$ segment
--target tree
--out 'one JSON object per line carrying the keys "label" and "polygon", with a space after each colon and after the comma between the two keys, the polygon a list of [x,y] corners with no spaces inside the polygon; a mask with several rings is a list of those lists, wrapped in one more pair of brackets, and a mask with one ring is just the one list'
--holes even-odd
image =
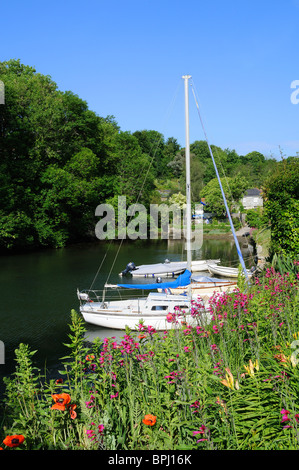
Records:
{"label": "tree", "polygon": [[164,139],[163,135],[156,131],[152,130],[143,130],[134,132],[133,135],[137,140],[142,152],[148,156],[152,163],[152,169],[156,178],[165,174],[165,168],[166,166],[164,160]]}
{"label": "tree", "polygon": [[0,247],[6,248],[44,246],[62,246],[68,242],[82,236],[90,231],[95,207],[102,202],[101,198],[110,197],[113,192],[113,186],[116,164],[114,141],[119,129],[112,117],[102,118],[88,109],[87,103],[71,92],[60,92],[56,84],[50,77],[37,73],[34,68],[21,64],[18,59],[0,63],[0,79],[5,83],[5,105],[0,107],[0,213],[1,217],[0,232]]}
{"label": "tree", "polygon": [[284,160],[277,164],[275,173],[268,178],[263,188],[265,204],[265,214],[269,217],[271,225],[271,247],[272,253],[291,255],[294,259],[299,253],[299,180],[298,176],[299,172],[299,161],[298,160]]}
{"label": "tree", "polygon": [[[217,178],[214,178],[204,187],[200,193],[200,198],[205,198],[209,211],[214,213],[217,217],[221,217],[225,216],[226,212],[225,206],[222,195],[219,183]],[[235,203],[237,203],[247,188],[247,181],[243,178],[237,177],[232,178],[220,178],[221,182],[227,202],[229,208],[231,209]]]}

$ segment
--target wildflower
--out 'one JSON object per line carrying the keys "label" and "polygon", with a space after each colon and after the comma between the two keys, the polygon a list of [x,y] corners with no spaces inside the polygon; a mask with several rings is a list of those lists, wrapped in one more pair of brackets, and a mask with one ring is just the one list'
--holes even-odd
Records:
{"label": "wildflower", "polygon": [[56,380],[55,383],[57,385],[59,385],[63,383],[63,379],[61,378],[60,378]]}
{"label": "wildflower", "polygon": [[196,400],[193,404],[190,405],[190,408],[195,408],[195,410],[191,413],[197,413],[199,412],[198,408],[200,408],[200,401]]}
{"label": "wildflower", "polygon": [[55,404],[50,408],[53,409],[57,409],[63,411],[64,411],[66,406],[70,403],[71,399],[70,395],[65,393],[61,393],[63,394],[56,394],[52,395],[52,397],[55,402]]}
{"label": "wildflower", "polygon": [[251,360],[250,358],[249,363],[249,365],[247,366],[244,365],[244,367],[248,374],[252,377],[254,376],[254,369],[259,370],[259,366],[258,361],[257,359],[254,364]]}
{"label": "wildflower", "polygon": [[146,425],[153,426],[156,422],[156,416],[149,414],[147,415],[145,415],[144,419],[141,421]]}
{"label": "wildflower", "polygon": [[286,356],[282,353],[280,354],[278,354],[274,355],[274,358],[279,362],[286,363],[287,361],[287,360]]}
{"label": "wildflower", "polygon": [[78,414],[74,411],[77,405],[75,404],[70,404],[71,398],[69,394],[63,393],[61,394],[56,394],[52,395],[52,397],[55,402],[54,406],[53,404],[51,408],[51,409],[55,409],[57,410],[64,411],[69,408],[70,412],[71,419],[75,419],[77,415]]}
{"label": "wildflower", "polygon": [[86,433],[89,439],[94,440],[95,438],[94,431],[92,430],[86,430]]}
{"label": "wildflower", "polygon": [[3,441],[4,444],[9,447],[16,447],[20,445],[24,442],[25,438],[23,435],[10,435],[12,436],[7,436]]}
{"label": "wildflower", "polygon": [[221,380],[221,383],[227,387],[232,389],[233,391],[234,387],[237,391],[239,388],[239,384],[237,380],[236,380],[234,385],[234,378],[229,368],[226,368],[226,375],[225,373],[226,379]]}
{"label": "wildflower", "polygon": [[95,357],[92,353],[91,355],[88,355],[85,357],[86,361],[91,361],[95,359]]}
{"label": "wildflower", "polygon": [[137,337],[140,339],[143,339],[147,337],[146,334],[141,334]]}
{"label": "wildflower", "polygon": [[74,411],[77,406],[76,404],[71,404],[70,406],[69,404],[70,414],[71,419],[75,419],[77,417],[77,413]]}
{"label": "wildflower", "polygon": [[281,423],[284,423],[290,421],[292,420],[287,416],[291,413],[287,410],[283,409],[282,408],[281,413],[283,416],[282,415],[282,419]]}
{"label": "wildflower", "polygon": [[[202,425],[199,429],[198,431],[193,431],[193,436],[197,435],[198,434],[207,435],[205,434],[209,433],[209,429],[206,426]],[[198,442],[196,443],[206,441],[209,439],[203,438],[200,439],[196,441]]]}
{"label": "wildflower", "polygon": [[104,424],[103,426],[102,424],[98,426],[98,430],[100,434],[101,433],[104,431]]}
{"label": "wildflower", "polygon": [[[86,429],[86,433],[89,439],[94,440],[95,440],[97,436],[96,435],[96,431],[91,429],[87,430]],[[104,430],[104,426],[105,425],[101,424],[97,426],[98,432],[98,434],[102,434]],[[93,422],[91,422],[91,426],[95,426],[95,423]]]}

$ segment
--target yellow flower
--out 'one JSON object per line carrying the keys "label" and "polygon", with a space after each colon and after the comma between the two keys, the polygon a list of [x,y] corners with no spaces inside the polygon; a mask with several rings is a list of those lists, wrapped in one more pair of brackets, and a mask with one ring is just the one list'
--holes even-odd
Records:
{"label": "yellow flower", "polygon": [[258,361],[257,359],[255,362],[254,364],[250,358],[249,363],[249,365],[247,366],[244,365],[244,367],[248,374],[252,377],[254,376],[254,369],[258,371],[259,370],[259,366]]}
{"label": "yellow flower", "polygon": [[221,380],[221,383],[227,387],[233,390],[234,390],[234,387],[237,391],[239,389],[239,385],[237,380],[236,380],[234,385],[234,378],[229,368],[225,368],[226,372],[225,377],[226,375],[226,379]]}

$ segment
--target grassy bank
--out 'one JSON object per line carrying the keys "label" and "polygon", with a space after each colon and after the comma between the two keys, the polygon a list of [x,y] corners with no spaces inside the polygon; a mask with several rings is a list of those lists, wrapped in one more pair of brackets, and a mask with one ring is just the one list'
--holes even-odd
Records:
{"label": "grassy bank", "polygon": [[2,446],[4,450],[19,449],[56,449],[179,450],[206,449],[210,450],[229,449],[298,449],[299,405],[299,366],[297,362],[297,346],[294,341],[299,340],[298,295],[298,270],[283,276],[269,268],[264,274],[256,278],[247,291],[240,281],[240,289],[233,293],[214,296],[210,302],[211,323],[201,324],[200,303],[193,304],[192,314],[198,323],[192,328],[184,322],[184,312],[179,312],[171,320],[174,329],[158,333],[141,325],[138,332],[127,331],[119,342],[113,338],[97,341],[89,346],[84,342],[85,325],[80,315],[72,310],[69,336],[66,346],[67,357],[62,358],[62,365],[56,379],[50,380],[34,367],[34,354],[27,345],[21,344],[16,352],[16,374],[6,382],[6,392],[3,407],[4,417],[1,424]]}

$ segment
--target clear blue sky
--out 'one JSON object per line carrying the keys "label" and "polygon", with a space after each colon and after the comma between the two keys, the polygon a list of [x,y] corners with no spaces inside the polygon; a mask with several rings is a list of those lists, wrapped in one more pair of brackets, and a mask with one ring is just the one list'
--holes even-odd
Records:
{"label": "clear blue sky", "polygon": [[[51,76],[61,90],[70,90],[88,102],[89,108],[101,116],[114,115],[122,131],[153,129],[162,133],[165,138],[175,137],[181,145],[185,145],[183,90],[182,74],[191,74],[199,99],[203,118],[210,143],[245,154],[254,150],[280,158],[279,146],[285,155],[295,155],[299,150],[299,106],[291,103],[291,82],[299,79],[299,0],[110,0],[84,0],[53,0],[49,2],[33,0],[10,0],[0,2],[0,61],[16,58],[26,65],[34,66],[38,72]],[[204,138],[192,95],[190,99],[191,142]]]}

